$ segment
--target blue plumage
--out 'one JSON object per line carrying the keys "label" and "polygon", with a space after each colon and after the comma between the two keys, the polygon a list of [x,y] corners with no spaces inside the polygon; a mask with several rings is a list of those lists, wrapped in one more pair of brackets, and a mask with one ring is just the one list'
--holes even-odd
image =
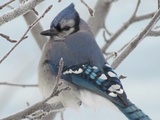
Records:
{"label": "blue plumage", "polygon": [[39,85],[41,89],[44,96],[46,97],[52,89],[55,83],[55,79],[57,75],[59,62],[59,60],[63,57],[64,63],[63,73],[61,79],[63,81],[63,85],[71,87],[71,90],[66,93],[60,93],[59,98],[54,100],[55,104],[62,103],[66,107],[74,106],[78,106],[85,101],[83,101],[81,93],[85,91],[86,93],[89,92],[95,95],[101,96],[106,99],[110,101],[130,120],[152,120],[132,103],[128,99],[120,80],[114,70],[109,66],[102,53],[96,42],[94,37],[89,27],[86,22],[79,18],[79,14],[77,12],[74,8],[74,4],[72,4],[60,12],[52,22],[50,29],[43,32],[40,34],[50,36],[50,40],[45,44],[43,52],[40,62],[39,67]]}

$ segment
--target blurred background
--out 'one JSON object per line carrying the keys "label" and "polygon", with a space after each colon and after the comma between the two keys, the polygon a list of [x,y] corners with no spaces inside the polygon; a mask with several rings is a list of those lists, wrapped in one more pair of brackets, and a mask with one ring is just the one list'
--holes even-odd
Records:
{"label": "blurred background", "polygon": [[[146,37],[136,48],[120,65],[115,71],[120,75],[122,74],[127,76],[127,78],[122,80],[122,83],[129,98],[135,104],[154,120],[159,120],[160,118],[160,61],[160,37]],[[24,40],[9,56],[7,59],[0,64],[0,82],[7,82],[23,84],[37,84],[37,68],[38,64],[41,54],[41,50],[40,50],[31,33],[28,33],[29,38]],[[31,105],[37,102],[42,100],[42,95],[37,87],[28,87],[24,88],[20,87],[15,87],[0,85],[0,118],[7,116],[26,108],[28,103]],[[127,120],[123,114],[116,111],[108,107],[94,109],[83,106],[82,105],[80,110],[76,110],[68,109],[64,112],[64,120],[107,120]],[[111,8],[106,19],[105,20],[105,24],[110,32],[113,33],[121,26],[127,21],[132,14],[137,4],[137,0],[118,0],[113,3]],[[52,20],[61,10],[67,6],[72,2],[74,3],[77,10],[82,18],[86,21],[89,19],[90,15],[86,7],[78,0],[62,0],[59,4],[57,0],[53,1],[49,0],[41,3],[41,4],[35,7],[38,12],[40,16],[49,5],[53,4],[53,7],[40,22],[44,29],[48,29]],[[119,50],[126,42],[131,40],[136,35],[147,25],[150,19],[132,24],[122,35],[120,35],[117,39],[115,43],[107,50],[108,52],[115,51]],[[24,33],[28,27],[22,15],[21,16],[5,24],[0,27],[0,32],[10,36],[12,39],[19,40]],[[156,11],[158,6],[157,0],[142,0],[137,14],[141,15]],[[4,38],[0,37],[0,59],[11,49],[14,44],[7,41]],[[101,29],[96,36],[97,42],[101,48],[105,42],[103,36],[103,29]],[[98,0],[84,0],[91,8],[94,8]],[[6,7],[0,11],[0,15],[2,15],[6,12],[10,10],[10,8]],[[18,0],[9,5],[15,8],[19,6],[19,2]],[[0,0],[0,4],[5,3],[7,0]],[[60,115],[57,115],[56,120],[60,120]],[[114,59],[110,59],[109,61],[110,65]]]}

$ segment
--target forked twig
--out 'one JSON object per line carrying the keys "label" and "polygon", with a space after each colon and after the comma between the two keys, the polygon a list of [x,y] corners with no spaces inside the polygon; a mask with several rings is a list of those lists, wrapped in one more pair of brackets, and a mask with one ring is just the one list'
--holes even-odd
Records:
{"label": "forked twig", "polygon": [[91,16],[94,17],[94,12],[96,12],[83,1],[85,0],[80,0],[87,8]]}
{"label": "forked twig", "polygon": [[1,64],[10,54],[24,39],[28,38],[28,36],[26,36],[29,31],[43,18],[47,12],[51,9],[53,5],[50,5],[40,17],[30,25],[26,31],[17,43],[10,49],[0,61]]}

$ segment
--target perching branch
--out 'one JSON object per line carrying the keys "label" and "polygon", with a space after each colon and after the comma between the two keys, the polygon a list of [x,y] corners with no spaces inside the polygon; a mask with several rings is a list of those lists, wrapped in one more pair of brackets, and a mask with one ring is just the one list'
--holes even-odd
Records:
{"label": "perching branch", "polygon": [[[58,90],[59,83],[58,85],[62,72],[63,66],[64,62],[63,64],[63,59],[61,58],[59,63],[59,67],[58,74],[56,78],[56,83],[53,89],[53,91],[50,96],[45,99],[42,101],[37,103],[22,111],[8,117],[1,119],[4,120],[16,120],[28,118],[35,119],[39,118],[39,119],[43,117],[49,113],[51,112],[55,112],[60,111],[64,109],[62,104],[47,104],[46,102],[52,98],[56,96],[60,93],[65,90],[69,90],[70,88],[68,87]],[[35,118],[32,118],[33,117]]]}
{"label": "perching branch", "polygon": [[123,52],[113,61],[112,66],[115,70],[123,60],[133,51],[136,47],[147,35],[153,27],[157,22],[159,20],[160,14],[160,9],[158,9],[158,10],[153,17],[149,23],[143,30],[143,31],[140,32],[137,36],[137,37],[132,40],[134,41],[131,41]]}
{"label": "perching branch", "polygon": [[26,31],[17,43],[12,47],[10,51],[8,51],[5,55],[0,61],[1,64],[9,55],[22,41],[28,37],[29,36],[26,36],[31,29],[37,24],[37,22],[41,20],[45,15],[52,7],[52,5],[50,5],[40,17],[30,25]]}
{"label": "perching branch", "polygon": [[102,48],[103,49],[101,49],[104,54],[105,52],[109,47],[116,39],[117,38],[129,27],[132,23],[138,22],[143,20],[148,19],[152,17],[154,17],[152,16],[156,13],[155,12],[144,15],[138,16],[136,14],[138,10],[140,4],[140,0],[138,0],[138,2],[136,6],[135,11],[134,11],[132,16],[130,17],[128,21],[127,21],[113,34],[111,36]]}
{"label": "perching branch", "polygon": [[2,9],[14,1],[16,0],[11,0],[7,2],[2,5],[0,5],[0,11]]}
{"label": "perching branch", "polygon": [[38,85],[36,84],[18,84],[5,82],[0,82],[0,85],[3,85],[17,87],[38,87]]}
{"label": "perching branch", "polygon": [[32,10],[35,6],[44,1],[45,0],[27,0],[27,1],[21,4],[20,5],[19,7],[9,11],[9,12],[6,13],[1,16],[0,17],[0,26],[6,23],[7,22],[8,22],[21,15],[29,11],[30,10]]}

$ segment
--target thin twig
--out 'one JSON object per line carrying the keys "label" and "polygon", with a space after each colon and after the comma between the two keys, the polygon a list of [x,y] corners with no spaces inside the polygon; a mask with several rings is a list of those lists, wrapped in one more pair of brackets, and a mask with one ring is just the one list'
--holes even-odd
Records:
{"label": "thin twig", "polygon": [[87,8],[91,16],[94,17],[94,13],[95,11],[87,5],[84,1],[85,0],[80,0]]}
{"label": "thin twig", "polygon": [[13,9],[15,8],[10,5],[7,5],[8,8]]}
{"label": "thin twig", "polygon": [[120,52],[121,53],[127,46],[128,45],[129,45],[131,41],[134,41],[132,40],[130,41],[121,47],[118,51],[114,51],[109,53],[106,53],[107,59],[106,57],[107,60],[113,57],[115,57],[116,58]]}
{"label": "thin twig", "polygon": [[155,14],[149,23],[143,30],[144,31],[141,31],[133,41],[129,43],[125,50],[113,61],[112,65],[113,69],[116,69],[125,58],[131,53],[142,40],[146,37],[149,32],[157,22],[159,20],[160,12],[160,8]]}
{"label": "thin twig", "polygon": [[32,9],[35,14],[38,15],[39,15],[36,9],[34,8]]}
{"label": "thin twig", "polygon": [[10,39],[10,36],[0,33],[0,36],[4,38],[8,41],[12,43],[18,42],[15,40]]}
{"label": "thin twig", "polygon": [[103,33],[103,37],[106,43],[108,42],[107,38],[105,33],[106,33],[104,29]]}
{"label": "thin twig", "polygon": [[128,77],[124,75],[123,75],[121,75],[120,74],[119,79],[124,79]]}
{"label": "thin twig", "polygon": [[0,82],[0,85],[4,85],[16,87],[38,87],[38,85],[36,84],[20,84],[12,83],[4,82]]}
{"label": "thin twig", "polygon": [[4,8],[4,7],[8,5],[14,1],[16,0],[11,0],[7,2],[2,5],[0,5],[0,10]]}
{"label": "thin twig", "polygon": [[62,112],[61,110],[61,120],[64,120],[63,110]]}
{"label": "thin twig", "polygon": [[40,17],[30,25],[26,31],[17,43],[12,47],[10,51],[8,51],[5,55],[0,61],[1,64],[10,54],[22,41],[28,37],[29,36],[26,36],[29,31],[43,18],[47,12],[51,9],[53,5],[50,5]]}
{"label": "thin twig", "polygon": [[160,35],[160,30],[153,30],[149,31],[150,32],[146,35],[149,37],[159,37]]}
{"label": "thin twig", "polygon": [[[55,94],[56,91],[56,95],[58,93],[59,94],[57,91],[59,83],[60,78],[62,73],[63,65],[64,65],[63,58],[61,58],[59,62],[59,66],[58,75],[56,77],[56,82],[53,88],[53,91],[51,95],[50,94],[50,98],[49,96],[48,99],[52,98]],[[48,101],[47,98],[46,100]]]}
{"label": "thin twig", "polygon": [[108,41],[109,42],[105,44],[102,48],[102,52],[105,52],[109,47],[116,39],[119,35],[123,33],[130,25],[131,24],[133,23],[135,18],[136,18],[136,14],[138,10],[140,4],[140,0],[138,0],[136,7],[132,15],[128,20],[129,21],[127,21],[113,34],[112,35]]}
{"label": "thin twig", "polygon": [[108,30],[106,26],[104,24],[104,27],[103,27],[106,33],[110,36],[113,34]]}
{"label": "thin twig", "polygon": [[150,13],[145,15],[137,16],[136,15],[137,12],[140,4],[140,0],[138,0],[138,2],[134,11],[132,15],[128,20],[128,21],[125,22],[115,33],[111,35],[110,39],[108,39],[108,43],[107,43],[103,46],[101,50],[102,50],[103,53],[105,53],[105,52],[116,39],[117,38],[129,27],[132,23],[140,21],[153,17],[153,16],[155,12]]}

